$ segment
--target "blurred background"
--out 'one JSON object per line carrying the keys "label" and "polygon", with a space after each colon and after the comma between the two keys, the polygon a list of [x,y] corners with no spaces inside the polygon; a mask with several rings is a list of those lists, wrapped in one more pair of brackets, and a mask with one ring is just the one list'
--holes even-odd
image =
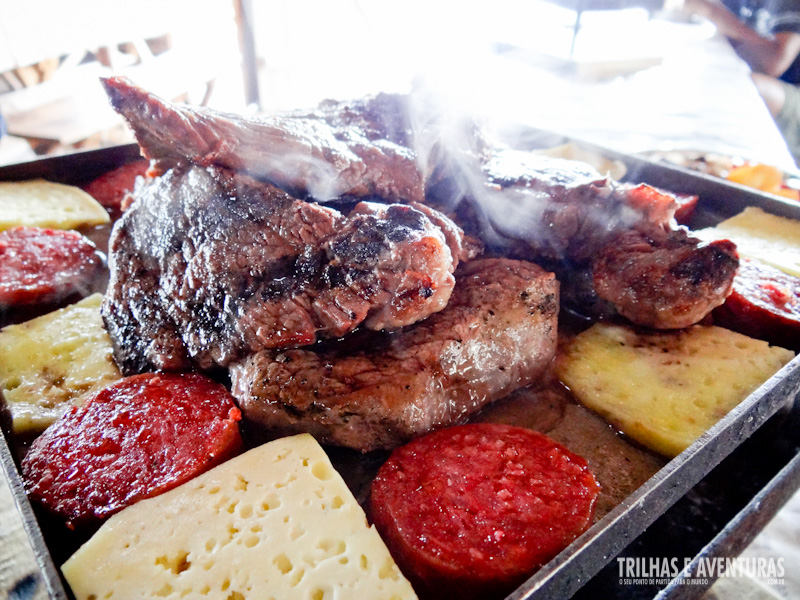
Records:
{"label": "blurred background", "polygon": [[749,69],[707,22],[664,7],[660,0],[496,0],[491,3],[409,0],[402,3],[373,0],[141,0],[137,2],[28,0],[6,3],[0,23],[0,110],[9,133],[0,140],[0,164],[130,141],[130,134],[108,105],[97,79],[104,74],[125,74],[162,97],[244,114],[312,106],[324,98],[350,98],[377,91],[408,91],[413,86],[430,85],[456,105],[529,126],[555,131],[625,152],[699,151],[760,160],[787,170],[796,167],[748,77]]}
{"label": "blurred background", "polygon": [[134,5],[125,2],[92,0],[61,2],[45,0],[5,3],[0,24],[0,111],[6,122],[7,135],[0,142],[0,160],[6,163],[34,157],[127,142],[132,140],[121,120],[110,107],[99,84],[99,77],[111,74],[125,74],[169,98],[195,103],[207,103],[233,110],[243,107],[241,63],[233,4],[209,0],[196,2],[144,0]]}

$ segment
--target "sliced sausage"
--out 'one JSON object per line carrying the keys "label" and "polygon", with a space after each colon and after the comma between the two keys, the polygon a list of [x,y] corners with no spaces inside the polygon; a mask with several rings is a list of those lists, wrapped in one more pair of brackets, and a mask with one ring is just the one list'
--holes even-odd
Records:
{"label": "sliced sausage", "polygon": [[772,344],[800,352],[800,278],[790,275],[771,266],[752,260],[742,259],[733,283],[733,289],[731,294],[723,305],[713,311],[714,323],[749,336],[767,341]]}
{"label": "sliced sausage", "polygon": [[101,175],[82,188],[104,207],[111,212],[113,216],[118,216],[122,211],[122,205],[126,194],[133,191],[137,177],[144,177],[148,170],[150,161],[143,159],[128,163]]}
{"label": "sliced sausage", "polygon": [[175,487],[238,453],[243,445],[238,424],[242,415],[224,386],[201,374],[158,374],[148,373],[125,378],[105,388],[89,398],[82,407],[71,409],[35,440],[22,462],[22,474],[30,498],[73,528],[94,524],[127,506]]}
{"label": "sliced sausage", "polygon": [[542,434],[526,429],[502,424],[478,423],[440,430],[422,437],[395,450],[379,471],[371,487],[370,515],[397,562],[422,598],[501,598],[524,581],[532,572],[555,556],[591,524],[599,487],[585,460]]}
{"label": "sliced sausage", "polygon": [[103,257],[89,239],[76,231],[47,229],[34,227],[16,227],[0,233],[0,310],[16,306],[58,302],[74,293],[89,290],[93,279],[104,266]]}

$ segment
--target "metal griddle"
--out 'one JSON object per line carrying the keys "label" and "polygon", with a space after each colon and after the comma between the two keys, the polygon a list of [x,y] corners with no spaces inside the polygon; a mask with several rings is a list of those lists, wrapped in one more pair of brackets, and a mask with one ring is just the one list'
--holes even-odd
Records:
{"label": "metal griddle", "polygon": [[[698,598],[709,585],[620,585],[616,557],[677,557],[682,565],[685,557],[736,556],[800,485],[800,407],[794,407],[800,387],[800,356],[775,375],[735,409],[509,596],[508,600],[607,598],[633,599],[646,598],[675,599]],[[22,486],[15,461],[6,440],[0,435],[0,588],[9,598],[70,599]],[[681,168],[617,153],[582,142],[609,159],[621,160],[629,169],[625,180],[647,183],[679,193],[692,193],[701,196],[693,228],[710,226],[754,204],[772,213],[800,220],[800,205]],[[115,167],[139,158],[138,146],[133,144],[0,167],[0,180],[21,180],[39,177],[63,183],[83,184]],[[547,132],[530,130],[514,144],[523,149],[543,148],[573,141]]]}

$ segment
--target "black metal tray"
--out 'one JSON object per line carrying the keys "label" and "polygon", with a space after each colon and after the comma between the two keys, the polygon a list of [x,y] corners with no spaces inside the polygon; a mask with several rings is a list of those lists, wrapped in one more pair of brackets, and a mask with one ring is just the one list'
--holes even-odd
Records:
{"label": "black metal tray", "polygon": [[[657,596],[660,600],[698,598],[714,581],[701,585],[670,584],[633,586],[620,581],[617,558],[636,557],[677,558],[681,565],[685,558],[737,555],[800,485],[800,435],[796,425],[800,420],[800,407],[794,408],[800,387],[800,359],[799,355],[696,441],[510,596],[509,600],[563,598],[645,599]],[[696,194],[701,199],[690,227],[697,229],[712,226],[754,205],[776,215],[800,220],[800,204],[684,168],[621,153],[547,131],[529,129],[521,134],[515,133],[515,147],[540,150],[572,142],[605,158],[622,162],[628,171],[621,181],[645,183],[681,194]]]}
{"label": "black metal tray", "polygon": [[[758,493],[764,493],[775,510],[798,483],[798,467],[790,467],[800,445],[798,428],[782,428],[780,424],[799,418],[791,408],[800,388],[800,356],[791,362],[694,443],[509,596],[510,600],[581,597],[592,598],[650,598],[659,589],[622,587],[615,579],[615,556],[673,552],[680,557],[696,555],[729,521],[733,534],[723,532],[712,552],[724,545],[731,549],[748,536],[742,530],[755,531],[752,518],[736,517]],[[11,598],[67,599],[68,597],[21,485],[14,460],[4,439],[0,439],[0,506],[2,542],[0,546],[0,588]],[[800,219],[800,205],[687,170],[610,151],[583,143],[608,158],[620,160],[628,167],[626,179],[658,186],[680,193],[698,193],[700,201],[694,227],[705,227],[740,212],[744,207],[755,204],[774,214]],[[128,145],[0,167],[0,180],[19,180],[40,177],[65,183],[82,184],[115,167],[138,158],[138,146]],[[549,133],[532,130],[517,143],[522,148],[550,147],[570,140]],[[694,516],[704,522],[695,535],[681,535],[674,547],[663,547],[663,532],[690,523]],[[736,481],[747,480],[745,495],[718,494],[719,482],[732,480],[726,473],[737,473]],[[758,468],[743,469],[742,464],[751,463],[754,456],[767,457]],[[678,587],[666,597],[684,597],[687,587]],[[768,420],[770,436],[754,436]],[[770,455],[764,445],[779,445]],[[756,511],[763,518],[769,511]]]}

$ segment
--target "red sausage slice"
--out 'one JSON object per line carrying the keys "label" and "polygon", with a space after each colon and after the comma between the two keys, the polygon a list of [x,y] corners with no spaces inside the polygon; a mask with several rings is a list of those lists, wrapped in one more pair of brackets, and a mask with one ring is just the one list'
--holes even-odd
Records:
{"label": "red sausage slice", "polygon": [[395,450],[379,472],[371,487],[370,515],[401,569],[423,598],[501,598],[524,581],[533,571],[556,555],[591,524],[599,487],[585,460],[545,436],[527,429],[501,424],[480,423],[445,429],[429,434]]}
{"label": "red sausage slice", "polygon": [[16,227],[0,233],[0,309],[16,306],[56,302],[74,293],[89,289],[91,281],[103,266],[103,259],[92,242],[78,232],[69,230],[56,230],[32,227]]}
{"label": "red sausage slice", "polygon": [[741,259],[739,268],[734,279],[732,293],[723,305],[713,311],[714,323],[749,336],[767,341],[772,344],[800,352],[800,279],[768,265],[751,260]]}
{"label": "red sausage slice", "polygon": [[70,528],[93,524],[138,501],[164,492],[192,478],[238,453],[243,446],[238,425],[242,415],[224,386],[200,374],[155,374],[149,373],[125,378],[98,392],[79,408],[73,408],[36,439],[22,462],[22,474],[30,497],[50,512],[64,519]]}
{"label": "red sausage slice", "polygon": [[121,166],[100,176],[84,186],[83,190],[88,193],[104,207],[118,216],[122,209],[122,201],[127,193],[133,191],[137,176],[145,176],[149,166],[149,160],[141,159]]}

